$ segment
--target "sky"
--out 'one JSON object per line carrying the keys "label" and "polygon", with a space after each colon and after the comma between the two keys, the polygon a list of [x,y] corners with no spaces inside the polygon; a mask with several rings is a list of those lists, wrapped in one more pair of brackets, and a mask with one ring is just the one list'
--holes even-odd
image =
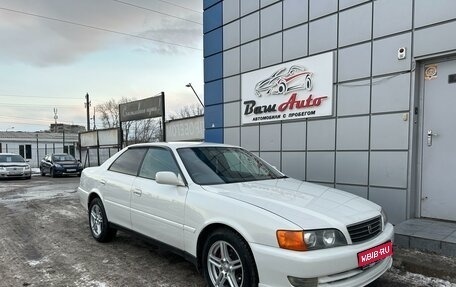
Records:
{"label": "sky", "polygon": [[[54,109],[57,109],[58,123],[86,125],[85,96],[88,92],[91,102],[90,114],[92,118],[96,106],[112,99],[119,100],[123,97],[141,99],[154,96],[164,91],[167,117],[185,106],[199,104],[192,90],[184,85],[191,83],[198,95],[203,99],[203,63],[202,0],[196,0],[0,0],[0,131],[48,131],[50,123],[54,123]],[[95,113],[97,128],[102,126]]]}

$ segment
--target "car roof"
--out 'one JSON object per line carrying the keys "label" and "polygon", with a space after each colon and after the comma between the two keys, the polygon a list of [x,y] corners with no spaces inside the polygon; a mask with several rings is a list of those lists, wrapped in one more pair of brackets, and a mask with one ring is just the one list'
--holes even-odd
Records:
{"label": "car roof", "polygon": [[18,155],[20,154],[12,153],[0,153],[0,155]]}
{"label": "car roof", "polygon": [[183,148],[194,147],[237,147],[230,145],[217,143],[203,142],[157,142],[153,143],[147,143],[135,144],[128,146],[131,147],[142,147],[161,146],[165,146],[169,147],[173,149]]}

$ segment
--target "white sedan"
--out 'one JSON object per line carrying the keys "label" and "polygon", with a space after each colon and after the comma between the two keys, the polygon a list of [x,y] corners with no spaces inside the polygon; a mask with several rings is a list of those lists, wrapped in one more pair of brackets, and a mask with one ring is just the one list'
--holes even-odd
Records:
{"label": "white sedan", "polygon": [[250,287],[255,286],[270,287],[291,286],[365,286],[380,276],[392,266],[392,256],[393,226],[389,223],[380,206],[352,194],[338,190],[289,178],[253,154],[239,147],[218,144],[198,143],[156,143],[132,145],[120,151],[99,167],[87,168],[83,171],[78,192],[82,205],[88,210],[89,224],[92,235],[97,241],[106,242],[113,239],[118,229],[134,232],[183,256],[195,264],[203,274],[208,286]]}

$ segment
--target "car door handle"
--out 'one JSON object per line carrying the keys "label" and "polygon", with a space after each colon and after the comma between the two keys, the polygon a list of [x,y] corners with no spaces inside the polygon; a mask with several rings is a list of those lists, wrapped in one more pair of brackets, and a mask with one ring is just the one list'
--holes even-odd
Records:
{"label": "car door handle", "polygon": [[137,188],[135,188],[133,192],[136,196],[141,196],[142,194],[142,190]]}
{"label": "car door handle", "polygon": [[100,182],[103,186],[104,185],[106,184],[106,180],[102,179],[101,178]]}

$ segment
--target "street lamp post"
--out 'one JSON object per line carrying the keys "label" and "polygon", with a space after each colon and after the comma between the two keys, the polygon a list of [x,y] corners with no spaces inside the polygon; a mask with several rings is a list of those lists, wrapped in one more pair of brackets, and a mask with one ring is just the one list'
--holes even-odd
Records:
{"label": "street lamp post", "polygon": [[200,98],[194,89],[191,83],[186,84],[186,87],[190,87],[197,98],[202,107],[204,108],[204,104],[202,102]]}

